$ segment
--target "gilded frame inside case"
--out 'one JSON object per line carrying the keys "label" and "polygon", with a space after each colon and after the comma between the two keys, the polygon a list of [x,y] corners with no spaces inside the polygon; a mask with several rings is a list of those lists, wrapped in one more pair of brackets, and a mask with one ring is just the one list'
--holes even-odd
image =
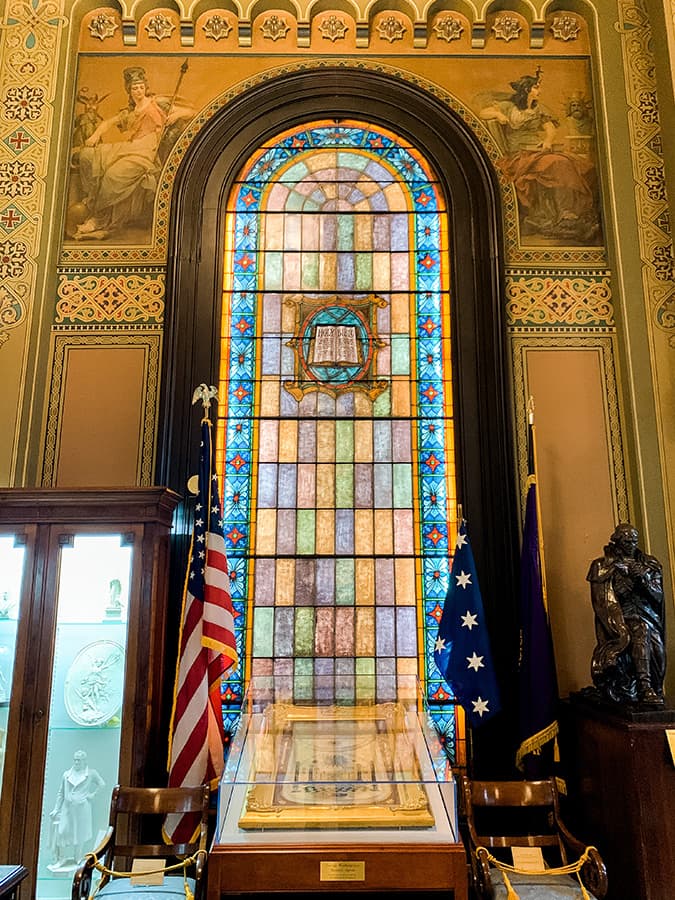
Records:
{"label": "gilded frame inside case", "polygon": [[276,703],[265,708],[261,729],[256,735],[251,780],[238,826],[243,829],[372,828],[430,828],[435,822],[422,778],[419,762],[409,732],[404,705],[397,702],[362,706],[300,706]]}

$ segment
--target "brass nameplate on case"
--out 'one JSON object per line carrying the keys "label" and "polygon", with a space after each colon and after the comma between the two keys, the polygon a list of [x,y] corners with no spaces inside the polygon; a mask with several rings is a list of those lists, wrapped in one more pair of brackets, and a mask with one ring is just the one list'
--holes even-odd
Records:
{"label": "brass nameplate on case", "polygon": [[365,881],[365,861],[320,861],[320,881],[347,881],[352,882],[361,881]]}

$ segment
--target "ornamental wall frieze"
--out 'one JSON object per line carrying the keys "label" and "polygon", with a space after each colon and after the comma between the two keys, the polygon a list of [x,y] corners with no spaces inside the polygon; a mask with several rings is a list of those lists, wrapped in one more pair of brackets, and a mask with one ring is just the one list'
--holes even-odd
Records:
{"label": "ornamental wall frieze", "polygon": [[533,273],[508,273],[506,279],[506,308],[508,325],[512,327],[539,326],[614,327],[614,317],[609,272],[592,273],[541,274]]}
{"label": "ornamental wall frieze", "polygon": [[127,323],[142,322],[159,324],[163,321],[165,284],[165,273],[149,273],[115,274],[85,273],[74,274],[61,272],[59,275],[55,316],[55,323]]}
{"label": "ornamental wall frieze", "polygon": [[651,45],[651,29],[648,16],[642,6],[630,0],[619,2],[620,23],[629,123],[641,259],[643,287],[650,306],[652,318],[658,328],[670,334],[669,343],[675,347],[675,261],[666,185],[664,173],[654,60]]}
{"label": "ornamental wall frieze", "polygon": [[3,286],[0,301],[0,346],[8,340],[8,330],[21,323],[29,313],[34,290],[40,239],[40,224],[44,218],[45,185],[54,100],[58,84],[57,75],[62,32],[67,20],[64,14],[64,0],[8,0],[0,33],[0,204],[0,280]]}
{"label": "ornamental wall frieze", "polygon": [[107,8],[95,9],[85,21],[85,33],[104,51],[120,45],[136,47],[149,37],[159,41],[178,39],[181,47],[192,47],[201,42],[201,46],[214,51],[222,49],[221,41],[237,48],[250,48],[258,35],[273,45],[279,40],[280,53],[288,50],[286,39],[299,48],[309,48],[317,38],[335,40],[335,20],[340,20],[351,33],[357,49],[366,49],[384,40],[395,51],[398,42],[409,37],[414,48],[447,52],[448,43],[460,40],[465,49],[479,51],[495,43],[517,46],[520,53],[524,44],[533,49],[541,49],[545,42],[580,43],[587,35],[584,18],[569,12],[552,12],[543,17],[533,5],[518,5],[518,10],[478,10],[470,5],[462,5],[462,12],[439,9],[438,5],[412,0],[403,7],[400,3],[376,4],[341,3],[334,6],[305,1],[283,8],[273,0],[264,0],[254,6],[239,7],[239,12],[230,7],[211,8],[207,13],[198,4],[190,6],[190,14],[181,17],[175,8],[157,6],[148,18],[147,7],[136,6],[135,15],[124,16]]}

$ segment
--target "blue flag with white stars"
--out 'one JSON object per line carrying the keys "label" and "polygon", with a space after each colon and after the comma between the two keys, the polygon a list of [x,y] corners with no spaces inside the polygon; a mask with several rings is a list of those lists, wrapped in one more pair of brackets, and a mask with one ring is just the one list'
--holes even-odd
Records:
{"label": "blue flag with white stars", "polygon": [[485,722],[500,709],[499,690],[493,666],[482,600],[473,556],[466,530],[466,521],[462,520],[458,531],[456,548],[452,563],[449,585],[439,625],[438,635],[434,649],[434,657],[437,668],[451,689],[453,695],[464,709],[469,724],[475,727]]}

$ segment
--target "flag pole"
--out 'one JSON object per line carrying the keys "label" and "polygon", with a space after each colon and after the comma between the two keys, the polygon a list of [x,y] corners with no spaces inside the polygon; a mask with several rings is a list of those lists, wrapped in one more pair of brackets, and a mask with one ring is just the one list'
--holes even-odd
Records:
{"label": "flag pole", "polygon": [[528,427],[531,446],[531,460],[528,452],[528,485],[533,482],[538,487],[535,494],[537,513],[537,519],[539,523],[538,534],[538,541],[540,561],[540,568],[542,587],[542,597],[545,611],[548,617],[548,605],[543,530],[540,493],[537,477],[538,466],[537,457],[536,428],[534,422],[534,412],[535,408],[534,399],[531,394],[528,401]]}

